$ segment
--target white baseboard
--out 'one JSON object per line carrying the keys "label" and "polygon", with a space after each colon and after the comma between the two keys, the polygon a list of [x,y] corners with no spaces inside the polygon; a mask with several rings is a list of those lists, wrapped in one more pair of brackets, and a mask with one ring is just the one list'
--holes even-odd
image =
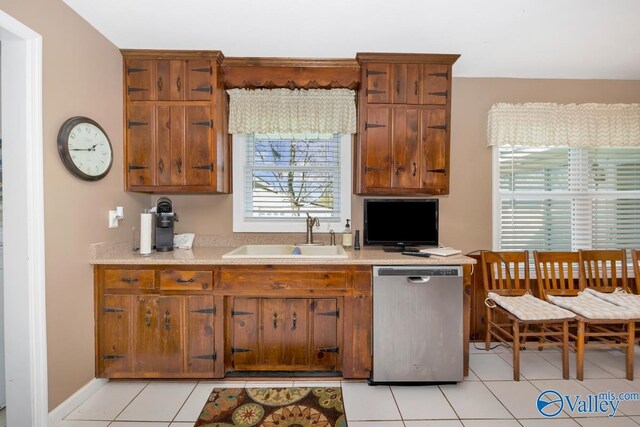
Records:
{"label": "white baseboard", "polygon": [[70,413],[102,387],[110,381],[107,379],[102,379],[94,378],[77,391],[71,396],[51,411],[48,415],[48,426],[53,427],[57,426],[62,421],[64,417]]}

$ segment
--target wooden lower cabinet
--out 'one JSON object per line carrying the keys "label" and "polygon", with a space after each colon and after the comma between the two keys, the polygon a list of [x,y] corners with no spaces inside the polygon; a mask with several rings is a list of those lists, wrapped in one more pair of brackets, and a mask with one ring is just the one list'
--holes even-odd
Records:
{"label": "wooden lower cabinet", "polygon": [[371,266],[279,266],[161,266],[99,266],[94,269],[96,326],[96,376],[103,378],[221,378],[231,371],[262,371],[337,372],[348,378],[369,378],[371,370],[372,305],[371,296]]}
{"label": "wooden lower cabinet", "polygon": [[234,297],[230,314],[232,319],[230,354],[232,358],[232,366],[233,370],[268,371],[286,370],[291,371],[339,371],[338,360],[339,349],[338,340],[339,314],[337,298],[312,299],[298,298],[250,298]]}

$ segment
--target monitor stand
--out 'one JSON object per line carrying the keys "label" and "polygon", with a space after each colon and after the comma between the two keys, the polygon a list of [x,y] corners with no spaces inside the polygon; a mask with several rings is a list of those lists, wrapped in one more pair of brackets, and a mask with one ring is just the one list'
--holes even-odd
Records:
{"label": "monitor stand", "polygon": [[408,247],[404,245],[387,245],[383,246],[383,251],[386,252],[419,252],[419,249],[418,249],[414,247]]}

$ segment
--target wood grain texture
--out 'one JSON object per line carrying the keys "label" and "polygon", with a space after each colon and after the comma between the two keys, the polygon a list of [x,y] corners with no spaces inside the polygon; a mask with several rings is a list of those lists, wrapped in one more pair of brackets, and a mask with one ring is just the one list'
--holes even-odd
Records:
{"label": "wood grain texture", "polygon": [[262,88],[286,88],[293,89],[342,88],[357,89],[360,82],[360,67],[354,59],[315,59],[293,58],[225,58],[222,68],[225,88],[245,88],[249,89]]}
{"label": "wood grain texture", "polygon": [[[128,126],[125,133],[126,161],[125,187],[129,191],[170,194],[175,193],[228,193],[231,188],[230,182],[231,174],[229,136],[226,131],[226,110],[227,102],[219,68],[223,56],[217,51],[142,51],[126,50],[122,52],[125,59],[125,111]],[[132,128],[130,121],[136,122]]]}

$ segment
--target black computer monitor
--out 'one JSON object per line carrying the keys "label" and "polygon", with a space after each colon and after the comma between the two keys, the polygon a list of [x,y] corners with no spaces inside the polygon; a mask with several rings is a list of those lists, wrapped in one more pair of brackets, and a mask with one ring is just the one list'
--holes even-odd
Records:
{"label": "black computer monitor", "polygon": [[402,251],[411,246],[438,246],[438,199],[364,199],[364,245],[383,245],[386,251]]}

